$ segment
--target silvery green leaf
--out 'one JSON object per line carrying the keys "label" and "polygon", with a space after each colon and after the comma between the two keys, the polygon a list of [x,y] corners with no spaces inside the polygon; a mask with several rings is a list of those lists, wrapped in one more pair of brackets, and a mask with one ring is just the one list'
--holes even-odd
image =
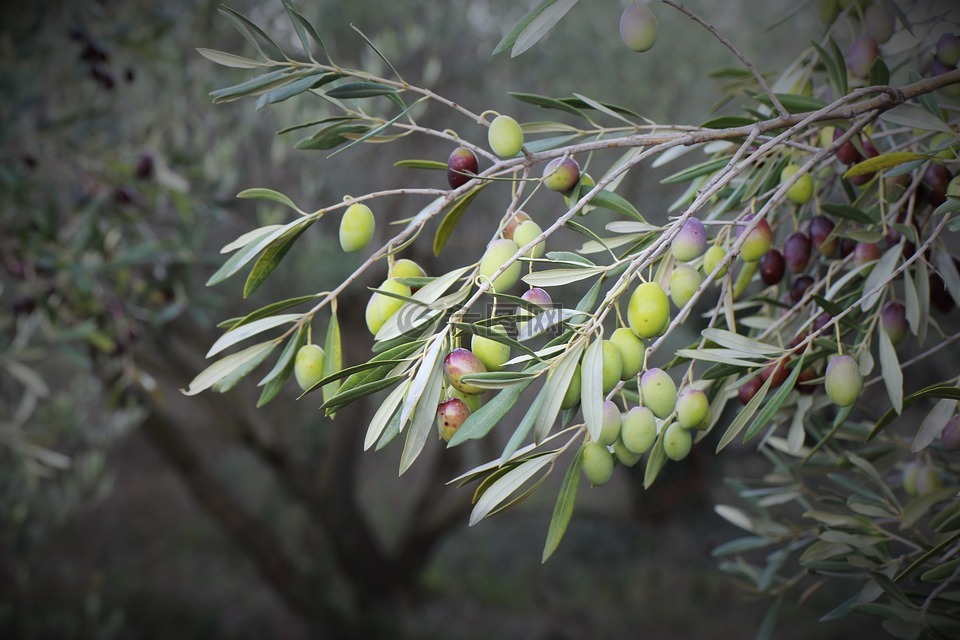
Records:
{"label": "silvery green leaf", "polygon": [[241,248],[254,241],[283,227],[285,225],[276,224],[272,225],[268,225],[246,232],[220,249],[220,253],[225,254]]}
{"label": "silvery green leaf", "polygon": [[485,491],[476,504],[470,516],[469,525],[473,526],[484,518],[499,505],[513,494],[529,480],[546,467],[553,464],[558,454],[540,456],[522,463],[504,475]]}
{"label": "silvery green leaf", "polygon": [[743,355],[758,357],[763,356],[777,356],[784,353],[784,348],[762,342],[724,329],[708,328],[702,331],[702,336],[706,339],[712,341],[721,346],[738,352]]}
{"label": "silvery green leaf", "polygon": [[412,414],[426,388],[436,368],[442,369],[442,363],[440,356],[444,343],[446,330],[434,337],[433,342],[427,349],[405,397],[401,411],[400,422],[403,426]]}
{"label": "silvery green leaf", "polygon": [[884,287],[891,279],[899,261],[904,241],[886,251],[876,263],[865,280],[863,290],[866,296],[861,304],[861,310],[867,313],[877,302],[883,293]]}
{"label": "silvery green leaf", "polygon": [[603,405],[602,376],[603,363],[602,352],[602,339],[598,336],[585,351],[581,372],[581,402],[584,419],[592,441],[598,441],[602,427]]}
{"label": "silvery green leaf", "polygon": [[548,375],[545,385],[545,397],[543,407],[534,426],[535,442],[542,442],[547,436],[560,410],[560,406],[572,379],[584,348],[583,343],[579,343],[571,349]]}
{"label": "silvery green leaf", "polygon": [[234,372],[250,362],[262,356],[277,346],[278,342],[274,339],[247,348],[241,351],[227,356],[213,363],[191,381],[187,389],[180,391],[186,395],[191,396],[200,393],[226,378]]}
{"label": "silvery green leaf", "polygon": [[911,449],[914,453],[922,450],[931,444],[941,433],[953,415],[956,409],[957,401],[950,399],[941,399],[924,419],[917,432]]}
{"label": "silvery green leaf", "polygon": [[209,358],[242,341],[253,336],[273,328],[298,321],[302,318],[303,314],[281,314],[258,320],[242,325],[236,329],[228,331],[213,344],[205,357]]}
{"label": "silvery green leaf", "polygon": [[[430,375],[427,381],[426,387],[414,410],[410,427],[408,431],[401,456],[399,473],[403,474],[419,456],[422,451],[430,433],[434,432],[438,404],[443,390],[443,371],[441,358],[437,358],[432,365]],[[428,362],[429,351],[423,363]],[[443,338],[436,340],[442,344]]]}
{"label": "silvery green leaf", "polygon": [[363,447],[365,451],[370,449],[379,439],[385,428],[396,412],[409,387],[409,380],[398,385],[387,397],[380,406],[369,424],[366,434]]}
{"label": "silvery green leaf", "polygon": [[895,348],[888,334],[882,328],[878,328],[877,333],[879,344],[879,353],[882,377],[893,407],[897,414],[902,413],[903,403],[903,375]]}
{"label": "silvery green leaf", "polygon": [[590,268],[569,268],[555,269],[531,273],[523,276],[522,280],[526,283],[533,287],[546,287],[563,286],[575,282],[590,278],[606,271],[607,267],[594,267]]}

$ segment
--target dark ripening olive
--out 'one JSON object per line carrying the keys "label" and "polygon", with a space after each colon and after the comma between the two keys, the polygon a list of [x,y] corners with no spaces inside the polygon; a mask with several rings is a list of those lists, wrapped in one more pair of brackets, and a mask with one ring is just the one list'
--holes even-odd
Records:
{"label": "dark ripening olive", "polygon": [[759,376],[750,379],[738,388],[738,398],[742,405],[746,405],[756,394],[764,383]]}
{"label": "dark ripening olive", "polygon": [[796,277],[795,277],[791,284],[789,292],[789,297],[792,303],[795,304],[799,303],[808,289],[813,285],[814,281],[812,277],[805,275],[801,275]]}
{"label": "dark ripening olive", "polygon": [[818,375],[815,369],[811,366],[802,370],[798,376],[795,388],[800,394],[809,395],[813,394],[816,390],[817,386],[811,383]]}
{"label": "dark ripening olive", "polygon": [[840,238],[838,247],[839,249],[839,258],[845,258],[854,252],[857,242],[849,238]]}
{"label": "dark ripening olive", "polygon": [[[860,153],[857,149],[852,140],[848,140],[837,150],[836,155],[837,159],[842,163],[846,165],[851,165],[857,163],[862,157]],[[845,134],[845,130],[839,127],[834,130],[834,142]]]}
{"label": "dark ripening olive", "polygon": [[931,164],[924,174],[922,182],[922,192],[930,206],[936,207],[943,203],[946,199],[946,195],[947,187],[951,179],[950,173],[943,165],[937,164]]}
{"label": "dark ripening olive", "polygon": [[882,254],[880,247],[874,243],[856,242],[853,252],[855,265],[861,266],[879,259]]}
{"label": "dark ripening olive", "polygon": [[826,216],[820,215],[815,217],[810,221],[809,230],[809,234],[813,247],[822,255],[826,257],[832,257],[837,251],[839,243],[836,237],[830,237],[835,227],[834,223]]}
{"label": "dark ripening olive", "polygon": [[760,272],[763,282],[768,285],[774,285],[778,283],[783,279],[785,271],[785,261],[783,255],[775,248],[767,251],[760,261]]}
{"label": "dark ripening olive", "polygon": [[812,330],[815,333],[819,333],[828,322],[832,319],[832,315],[826,312],[823,312],[816,317],[813,323]]}
{"label": "dark ripening olive", "polygon": [[906,318],[906,312],[904,304],[898,301],[893,300],[886,303],[881,311],[881,326],[884,332],[890,337],[891,341],[894,345],[900,344],[909,334],[910,329],[909,324]]}
{"label": "dark ripening olive", "polygon": [[784,246],[784,258],[787,266],[793,273],[801,273],[808,267],[811,251],[811,245],[809,237],[803,232],[798,231],[791,234],[786,240]]}
{"label": "dark ripening olive", "polygon": [[456,189],[472,179],[471,175],[464,174],[477,174],[479,167],[478,160],[473,151],[464,147],[458,147],[449,155],[447,166],[447,180],[451,188]]}
{"label": "dark ripening olive", "polygon": [[790,374],[789,369],[781,362],[777,362],[769,365],[762,370],[760,374],[760,379],[765,382],[767,379],[772,378],[771,385],[773,387],[780,387]]}
{"label": "dark ripening olive", "polygon": [[869,74],[871,68],[876,60],[879,56],[879,50],[875,41],[870,37],[866,35],[862,35],[855,38],[848,49],[845,60],[848,68],[853,75],[860,78],[866,78]]}

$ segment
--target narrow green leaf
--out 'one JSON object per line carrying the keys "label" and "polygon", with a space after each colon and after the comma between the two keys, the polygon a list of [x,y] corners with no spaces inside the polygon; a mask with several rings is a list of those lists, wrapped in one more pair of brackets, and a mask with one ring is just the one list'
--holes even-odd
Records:
{"label": "narrow green leaf", "polygon": [[237,55],[215,50],[203,48],[196,48],[197,52],[207,59],[223,66],[238,68],[258,68],[265,65],[263,63]]}
{"label": "narrow green leaf", "polygon": [[494,509],[516,491],[525,483],[546,467],[552,466],[557,454],[540,456],[524,462],[505,474],[489,487],[478,500],[470,516],[469,525],[473,526],[483,519]]}
{"label": "narrow green leaf", "polygon": [[878,326],[877,333],[879,345],[879,355],[883,380],[894,411],[898,414],[902,413],[903,403],[903,375],[894,345],[886,331]]}
{"label": "narrow green leaf", "polygon": [[878,56],[871,67],[868,76],[868,85],[875,86],[885,86],[889,84],[890,78],[890,72],[882,57]]}
{"label": "narrow green leaf", "polygon": [[211,387],[248,363],[268,353],[278,344],[276,339],[251,346],[241,351],[227,356],[217,361],[209,366],[192,380],[187,389],[181,390],[184,395],[193,396]]}
{"label": "narrow green leaf", "polygon": [[772,420],[776,413],[784,403],[792,390],[796,382],[803,367],[804,356],[802,354],[799,360],[794,367],[790,375],[783,383],[763,408],[757,415],[745,433],[743,438],[743,442],[747,442],[763,429]]}
{"label": "narrow green leaf", "polygon": [[221,328],[234,329],[262,318],[275,315],[278,312],[303,303],[309,301],[317,299],[315,295],[308,295],[293,298],[272,303],[261,308],[241,318],[228,320],[223,322],[217,326]]}
{"label": "narrow green leaf", "polygon": [[[930,398],[938,398],[960,400],[960,387],[940,385],[936,384],[920,390],[904,398],[903,405],[904,409],[908,407],[919,400]],[[878,433],[897,417],[896,413],[893,409],[889,409],[881,418],[871,430],[867,437],[867,441],[871,440]]]}
{"label": "narrow green leaf", "polygon": [[279,264],[305,230],[310,226],[311,222],[307,222],[285,233],[268,246],[260,256],[250,272],[244,286],[243,297],[248,297],[257,290],[260,286]]}
{"label": "narrow green leaf", "polygon": [[644,476],[643,485],[644,489],[649,489],[655,481],[666,462],[667,458],[663,445],[664,433],[667,425],[663,425],[654,443],[649,452],[644,472]]}
{"label": "narrow green leaf", "polygon": [[548,385],[544,384],[534,400],[530,405],[521,421],[516,428],[505,446],[499,460],[501,465],[506,464],[514,455],[522,443],[526,440],[533,428],[543,408],[547,398],[548,390]]}
{"label": "narrow green leaf", "polygon": [[661,180],[661,184],[677,184],[689,181],[699,177],[711,174],[720,169],[726,167],[731,158],[723,157],[703,162],[671,175]]}
{"label": "narrow green leaf", "polygon": [[722,437],[717,446],[716,452],[718,453],[730,443],[735,438],[757,411],[759,407],[765,398],[771,386],[774,376],[770,376],[751,399],[734,419]]}
{"label": "narrow green leaf", "polygon": [[519,399],[523,392],[533,381],[528,381],[506,388],[489,401],[480,407],[477,411],[473,412],[454,434],[447,446],[451,447],[456,446],[470,439],[479,439],[485,437],[504,417]]}
{"label": "narrow green leaf", "polygon": [[252,242],[236,252],[208,279],[206,285],[210,286],[220,283],[235,274],[258,255],[262,251],[279,237],[304,224],[310,222],[305,219],[298,219],[280,227]]}
{"label": "narrow green leaf", "polygon": [[847,205],[825,203],[820,205],[824,212],[837,217],[846,219],[865,224],[872,224],[878,222],[874,217],[855,207]]}
{"label": "narrow green leaf", "polygon": [[[297,11],[293,8],[292,3],[285,0],[284,4],[287,6],[287,10],[294,22],[299,24],[311,37],[317,43],[325,58],[329,60],[330,56],[321,38],[312,24],[307,20]],[[298,34],[304,47],[306,53],[312,57],[312,54],[308,45],[298,29]]]}
{"label": "narrow green leaf", "polygon": [[855,164],[848,169],[843,175],[844,179],[856,176],[871,174],[878,171],[894,167],[910,161],[921,160],[927,157],[922,154],[911,152],[891,152],[869,158]]}
{"label": "narrow green leaf", "polygon": [[481,183],[458,198],[443,219],[440,224],[435,235],[433,246],[434,255],[438,256],[446,244],[463,215],[473,200],[487,183]]}
{"label": "narrow green leaf", "polygon": [[414,107],[421,101],[418,101],[406,107],[394,117],[375,128],[372,128],[362,135],[329,155],[328,158],[332,158],[338,154],[366,141],[374,138],[382,132],[387,130],[410,111]]}
{"label": "narrow green leaf", "polygon": [[765,356],[774,357],[784,354],[785,350],[781,347],[760,341],[728,330],[715,328],[706,328],[701,333],[702,337],[719,345],[738,352],[743,355],[755,357]]}
{"label": "narrow green leaf", "polygon": [[380,439],[389,424],[394,417],[399,417],[397,412],[400,404],[409,387],[409,382],[404,382],[399,385],[387,396],[374,415],[366,431],[363,449],[367,451]]}
{"label": "narrow green leaf", "polygon": [[916,433],[911,449],[915,453],[921,451],[932,443],[935,439],[939,437],[944,428],[954,414],[957,406],[957,402],[951,399],[941,399],[927,415],[924,419]]}
{"label": "narrow green leaf", "polygon": [[603,407],[602,372],[603,367],[602,350],[602,340],[599,336],[589,345],[584,354],[581,371],[581,402],[584,418],[591,440],[598,441],[602,427]]}
{"label": "narrow green leaf", "polygon": [[260,319],[229,330],[214,342],[205,357],[209,358],[242,341],[268,330],[287,324],[299,321],[304,316],[300,314],[281,314]]}
{"label": "narrow green leaf", "polygon": [[279,343],[279,341],[271,341],[269,347],[254,357],[249,359],[212,385],[211,389],[218,393],[224,393],[232,389],[245,377],[261,364],[266,359]]}
{"label": "narrow green leaf", "polygon": [[409,159],[407,160],[401,160],[394,163],[394,167],[434,170],[440,170],[445,171],[447,168],[447,163],[443,162],[429,160]]}
{"label": "narrow green leaf", "polygon": [[[826,103],[818,99],[808,96],[796,94],[780,93],[774,93],[786,110],[792,114],[818,110],[826,106]],[[769,107],[772,107],[772,102],[766,93],[758,93],[753,96],[757,101]]]}
{"label": "narrow green leaf", "polygon": [[[342,370],[343,360],[341,334],[335,306],[334,306],[328,326],[324,346],[324,357],[322,373],[324,378],[331,376]],[[325,402],[335,396],[340,386],[339,381],[334,381],[322,386],[322,394]]]}
{"label": "narrow green leaf", "polygon": [[[405,397],[401,412],[401,424],[405,423],[409,417],[413,415],[415,409],[421,398],[428,388],[428,384],[434,380],[434,373],[438,368],[442,368],[442,362],[441,353],[444,349],[443,338],[446,334],[446,332],[432,338],[433,342],[428,346],[413,378],[409,390]],[[434,403],[433,411],[438,403]]]}
{"label": "narrow green leaf", "polygon": [[[781,593],[773,602],[768,609],[762,620],[755,637],[758,640],[768,640],[774,637],[773,635],[779,615],[784,596]],[[787,549],[782,550],[786,553]],[[787,557],[784,554],[784,559]]]}
{"label": "narrow green leaf", "polygon": [[370,38],[357,27],[352,24],[350,26],[383,61],[392,71],[397,77],[402,80],[402,78],[397,70],[389,60],[376,46]]}
{"label": "narrow green leaf", "polygon": [[549,526],[541,562],[545,563],[552,555],[559,545],[566,531],[571,520],[580,483],[580,473],[582,464],[583,452],[582,447],[574,457],[563,478]]}
{"label": "narrow green leaf", "polygon": [[353,82],[342,84],[325,92],[329,97],[337,99],[358,99],[393,94],[399,92],[395,88],[375,82]]}
{"label": "narrow green leaf", "polygon": [[[435,433],[435,425],[437,413],[437,409],[443,388],[443,376],[442,359],[438,357],[430,363],[431,354],[429,349],[424,360],[424,365],[430,364],[431,372],[422,395],[418,400],[416,407],[412,415],[411,425],[408,431],[401,456],[399,472],[402,475],[420,455],[430,433]],[[412,393],[417,382],[415,378],[408,393],[407,398]],[[442,344],[443,340],[438,338],[437,342]],[[437,353],[441,352],[438,347]]]}
{"label": "narrow green leaf", "polygon": [[753,118],[742,116],[720,116],[709,120],[700,125],[702,128],[713,129],[725,129],[752,125],[757,121]]}
{"label": "narrow green leaf", "polygon": [[347,390],[343,388],[332,398],[321,405],[319,408],[329,414],[333,413],[353,402],[358,399],[372,394],[389,387],[406,377],[403,373],[385,378],[380,378],[359,384]]}
{"label": "narrow green leaf", "polygon": [[886,251],[877,262],[864,281],[863,289],[864,293],[871,292],[874,288],[881,287],[866,297],[860,305],[863,312],[869,311],[879,300],[883,293],[884,287],[891,280],[900,258],[903,245],[903,241]]}
{"label": "narrow green leaf", "polygon": [[606,271],[607,267],[595,267],[591,268],[577,268],[555,269],[531,273],[522,277],[522,280],[533,287],[545,287],[562,286],[595,276]]}
{"label": "narrow green leaf", "polygon": [[816,42],[811,42],[812,46],[814,47],[827,70],[829,76],[840,95],[845,95],[846,91],[841,86],[845,84],[846,70],[843,66],[838,67],[837,63],[827,51]]}
{"label": "narrow green leaf", "polygon": [[280,48],[262,29],[244,15],[226,6],[222,6],[217,10],[234,24],[234,25],[248,41],[252,43],[265,58],[267,57],[256,40],[249,31],[252,30],[267,44],[271,47],[276,58],[288,59]]}
{"label": "narrow green leaf", "polygon": [[847,65],[843,54],[839,47],[831,36],[829,41],[838,73],[840,95],[845,95],[849,92],[848,85],[848,80],[846,71]]}
{"label": "narrow green leaf", "polygon": [[257,385],[264,387],[257,403],[257,408],[264,406],[270,402],[279,392],[283,387],[294,369],[295,356],[301,346],[305,343],[308,331],[307,325],[302,325],[293,338],[289,339],[274,367]]}
{"label": "narrow green leaf", "polygon": [[277,224],[272,225],[266,225],[244,233],[232,241],[221,248],[220,253],[223,254],[229,253],[244,247],[283,227],[283,225]]}
{"label": "narrow green leaf", "polygon": [[572,379],[584,348],[583,343],[579,343],[568,351],[564,357],[548,375],[545,384],[545,396],[543,408],[538,417],[534,429],[535,438],[536,442],[542,442],[549,433],[560,410],[560,406]]}
{"label": "narrow green leaf", "polygon": [[368,131],[369,126],[365,124],[358,124],[355,120],[333,124],[318,131],[308,138],[304,138],[295,144],[295,148],[305,150],[328,150],[350,141],[349,135],[360,135]]}
{"label": "narrow green leaf", "polygon": [[590,199],[590,204],[594,206],[607,209],[623,215],[631,217],[642,223],[647,222],[639,212],[630,202],[613,192],[605,189],[598,192]]}
{"label": "narrow green leaf", "polygon": [[269,105],[283,102],[323,83],[324,76],[320,72],[306,74],[305,76],[298,79],[283,86],[264,93],[260,96],[255,104],[255,110],[258,111]]}
{"label": "narrow green leaf", "polygon": [[239,192],[236,197],[243,199],[259,199],[275,201],[285,205],[297,212],[301,211],[293,201],[287,196],[274,190],[267,188],[252,188]]}
{"label": "narrow green leaf", "polygon": [[951,297],[956,301],[960,301],[960,273],[954,263],[952,258],[947,251],[939,251],[934,256],[934,262],[937,271],[943,280],[946,288]]}
{"label": "narrow green leaf", "polygon": [[533,10],[537,12],[517,36],[511,50],[511,57],[517,57],[532,47],[549,33],[570,9],[577,4],[578,0],[545,0]]}
{"label": "narrow green leaf", "polygon": [[543,108],[562,111],[587,120],[587,116],[579,109],[570,105],[563,101],[557,99],[535,94],[515,92],[509,92],[509,95],[520,101]]}
{"label": "narrow green leaf", "polygon": [[927,131],[934,131],[951,134],[956,134],[942,120],[921,107],[910,104],[902,104],[879,115],[880,119],[894,124]]}

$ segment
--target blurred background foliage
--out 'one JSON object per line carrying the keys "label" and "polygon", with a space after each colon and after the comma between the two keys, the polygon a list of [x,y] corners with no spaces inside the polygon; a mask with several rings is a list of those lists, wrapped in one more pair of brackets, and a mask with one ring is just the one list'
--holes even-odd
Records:
{"label": "blurred background foliage", "polygon": [[[207,0],[132,3],[115,0],[4,2],[0,15],[0,391],[0,638],[221,638],[394,637],[465,638],[744,637],[754,633],[767,604],[741,601],[712,563],[709,551],[735,533],[711,508],[724,495],[724,466],[744,475],[764,464],[744,448],[715,459],[700,450],[641,496],[640,480],[622,476],[617,486],[583,494],[566,540],[547,567],[538,563],[554,491],[470,530],[466,526],[468,492],[445,486],[472,454],[440,452],[397,481],[395,447],[376,455],[358,455],[368,407],[351,408],[330,423],[291,389],[261,411],[245,383],[228,394],[184,398],[178,393],[201,368],[217,322],[274,300],[330,288],[361,259],[339,253],[332,220],[315,224],[263,291],[241,303],[236,279],[211,290],[203,284],[220,263],[219,247],[246,230],[281,219],[279,206],[233,199],[238,190],[258,186],[276,188],[309,209],[355,193],[406,185],[412,176],[392,166],[401,150],[364,144],[329,162],[320,153],[293,150],[296,134],[275,135],[276,130],[311,118],[311,102],[292,100],[255,113],[251,101],[210,105],[209,91],[241,81],[245,72],[217,67],[194,52],[197,46],[249,54],[248,45]],[[349,27],[352,22],[372,38],[404,75],[478,111],[496,108],[526,121],[541,118],[534,107],[511,100],[508,89],[563,97],[574,91],[631,107],[658,122],[699,123],[720,95],[708,71],[735,63],[731,55],[677,13],[660,9],[661,40],[642,60],[623,50],[616,28],[622,1],[582,2],[547,40],[519,60],[489,56],[502,34],[535,3],[531,0],[369,1],[329,0],[301,5],[339,61],[377,70],[380,62]],[[770,32],[765,28],[795,5],[791,1],[699,1],[690,4],[767,70],[781,69],[819,27],[812,5]],[[837,596],[824,589],[801,609],[786,603],[778,638],[846,637],[853,629],[868,637],[875,622],[854,616],[827,624],[815,621]],[[371,343],[360,319],[365,296],[360,288],[339,302],[348,363],[359,362]],[[621,189],[654,222],[676,195],[656,184],[663,175],[653,172]],[[239,0],[231,5],[275,35],[296,41],[280,3]],[[500,214],[475,204],[446,255],[480,255],[468,238]],[[422,116],[423,123],[481,140],[481,129],[439,110]],[[450,151],[429,140],[415,150],[416,157],[444,160]],[[421,242],[410,255],[433,272],[443,268]]]}

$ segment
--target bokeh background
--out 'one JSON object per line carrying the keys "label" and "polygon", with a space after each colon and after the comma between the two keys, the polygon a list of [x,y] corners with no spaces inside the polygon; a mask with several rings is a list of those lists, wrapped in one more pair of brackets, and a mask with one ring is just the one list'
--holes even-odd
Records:
{"label": "bokeh background", "polygon": [[[540,555],[560,477],[517,508],[468,529],[470,490],[445,485],[448,479],[499,452],[500,441],[448,451],[433,445],[410,473],[396,477],[400,446],[362,454],[362,435],[375,403],[361,402],[329,421],[310,398],[297,403],[293,382],[270,406],[257,410],[253,381],[222,395],[182,396],[179,392],[204,366],[203,355],[219,333],[216,323],[276,300],[332,288],[362,260],[339,252],[334,219],[313,226],[261,291],[243,301],[241,278],[210,289],[203,284],[222,261],[219,248],[248,229],[287,219],[282,206],[234,199],[237,192],[255,186],[275,188],[311,210],[352,194],[413,184],[442,185],[442,175],[394,168],[400,157],[445,159],[450,149],[424,138],[399,145],[359,146],[328,161],[325,152],[293,150],[298,133],[275,135],[285,127],[317,117],[320,102],[303,97],[256,111],[252,100],[212,105],[208,92],[244,80],[248,72],[216,66],[196,53],[198,46],[253,56],[252,48],[219,12],[217,1],[11,0],[0,7],[0,550],[0,638],[117,638],[245,639],[368,638],[752,638],[769,603],[740,597],[710,555],[713,548],[737,534],[712,508],[730,497],[722,477],[762,472],[765,463],[744,447],[715,458],[700,446],[684,464],[671,465],[649,492],[625,469],[604,489],[581,489],[574,520],[559,551],[543,566]],[[575,92],[628,106],[657,122],[698,124],[713,114],[723,81],[709,72],[737,63],[722,46],[674,10],[658,7],[661,30],[656,48],[640,57],[624,49],[616,32],[621,0],[582,1],[549,37],[519,59],[490,55],[503,33],[535,3],[515,0],[320,0],[298,4],[340,62],[381,71],[384,66],[349,26],[366,32],[405,77],[472,108],[509,112],[522,121],[552,117],[507,96],[509,90],[563,97]],[[798,10],[794,0],[691,0],[689,5],[726,35],[766,72],[782,68],[821,30],[813,4]],[[859,616],[821,624],[817,619],[850,594],[821,589],[801,606],[788,599],[775,638],[871,637],[877,623]],[[484,193],[439,259],[421,241],[408,253],[434,274],[478,253],[504,205]],[[373,272],[339,301],[347,364],[363,362],[371,344],[362,322],[365,288],[384,276]],[[619,190],[652,220],[660,220],[680,191],[658,184],[672,167],[639,172]],[[279,0],[235,0],[230,5],[260,24],[290,52],[300,48]],[[483,129],[439,108],[430,108],[421,121],[482,142]],[[418,211],[418,200],[396,199],[394,220]],[[533,211],[541,223],[557,212]]]}

